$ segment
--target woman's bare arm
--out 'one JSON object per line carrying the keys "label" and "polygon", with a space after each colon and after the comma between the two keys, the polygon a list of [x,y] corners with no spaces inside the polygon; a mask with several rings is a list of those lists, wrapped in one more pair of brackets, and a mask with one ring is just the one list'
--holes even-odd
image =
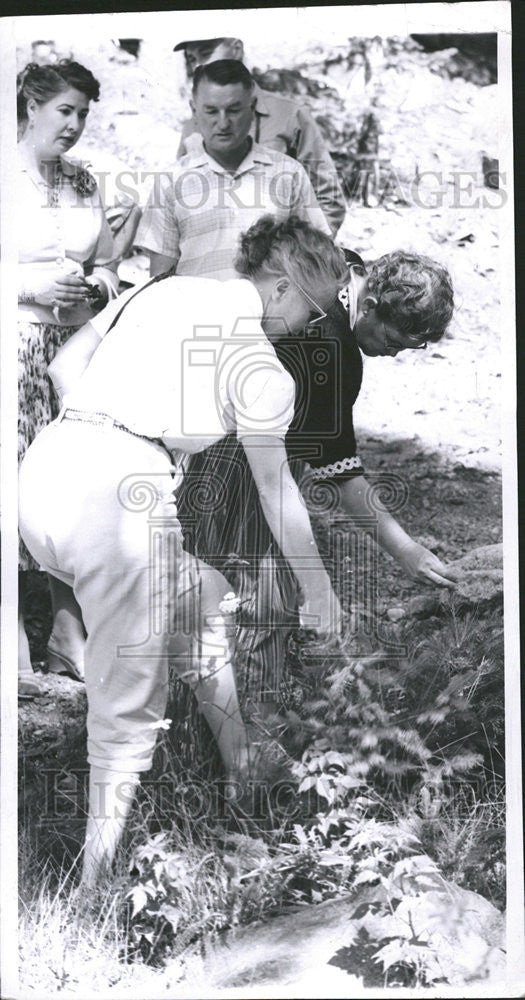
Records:
{"label": "woman's bare arm", "polygon": [[[425,583],[432,583],[447,587],[454,587],[457,573],[445,565],[431,552],[422,545],[414,541],[390,513],[375,499],[373,513],[378,534],[377,540],[381,548],[392,556],[410,577]],[[364,476],[356,476],[338,485],[341,504],[350,517],[370,517],[371,510],[367,497],[370,485]]]}
{"label": "woman's bare arm", "polygon": [[[332,589],[330,579],[321,560],[313,534],[309,516],[297,485],[290,471],[283,440],[276,437],[251,436],[242,438],[242,442],[258,491],[263,512],[274,537],[298,580],[305,598],[301,615],[302,623],[322,631],[338,631],[341,618],[341,609],[337,598]],[[311,621],[306,616],[313,616]]]}
{"label": "woman's bare arm", "polygon": [[101,338],[89,321],[75,333],[70,338],[58,351],[48,369],[49,376],[60,400],[70,391],[87,367],[95,351],[101,342]]}

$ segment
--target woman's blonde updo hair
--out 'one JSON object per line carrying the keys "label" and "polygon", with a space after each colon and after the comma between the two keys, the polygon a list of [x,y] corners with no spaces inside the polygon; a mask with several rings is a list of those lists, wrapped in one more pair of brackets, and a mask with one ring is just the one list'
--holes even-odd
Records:
{"label": "woman's blonde updo hair", "polygon": [[251,278],[258,274],[285,274],[308,289],[335,283],[338,289],[349,283],[349,274],[343,251],[336,246],[330,237],[293,214],[281,223],[268,214],[256,221],[240,238],[239,251],[235,260],[235,268],[240,275]]}

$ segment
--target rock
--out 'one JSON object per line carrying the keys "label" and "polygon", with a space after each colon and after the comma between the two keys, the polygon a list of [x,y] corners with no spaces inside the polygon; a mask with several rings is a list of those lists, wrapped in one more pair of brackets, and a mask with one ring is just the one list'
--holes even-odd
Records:
{"label": "rock", "polygon": [[[458,575],[457,585],[453,593],[459,598],[469,603],[485,602],[503,597],[503,547],[500,543],[477,547],[458,560],[448,563],[449,567],[457,571]],[[441,600],[448,601],[448,594],[443,594]]]}
{"label": "rock", "polygon": [[469,602],[480,602],[492,600],[503,596],[503,574],[502,570],[489,570],[480,571],[466,571],[457,584],[455,591],[456,596],[464,599]]}
{"label": "rock", "polygon": [[[417,536],[413,539],[418,543],[433,552],[435,552],[442,547],[442,543],[432,535],[428,534],[422,534]],[[428,486],[435,486],[431,479],[421,479],[421,485]]]}
{"label": "rock", "polygon": [[41,761],[52,766],[59,761],[67,762],[74,751],[85,756],[85,723],[87,707],[85,685],[64,676],[53,674],[37,674],[43,691],[42,695],[30,701],[19,702],[18,711],[18,745],[20,762],[24,770],[26,783],[30,772],[38,771]]}
{"label": "rock", "polygon": [[470,983],[497,979],[505,977],[505,923],[502,914],[485,898],[472,891],[464,889],[438,876],[435,880],[435,887],[412,894],[404,893],[399,904],[392,910],[388,907],[377,913],[367,913],[358,923],[366,929],[369,935],[385,942],[387,938],[416,940],[420,946],[425,947],[433,952],[431,970],[437,980],[442,976],[450,985],[461,986]]}
{"label": "rock", "polygon": [[445,880],[437,873],[427,886],[416,892],[399,892],[394,878],[389,890],[382,885],[362,887],[357,893],[342,899],[304,906],[286,914],[230,931],[206,946],[204,960],[196,955],[186,966],[182,995],[175,991],[172,995],[189,997],[213,994],[244,997],[321,996],[346,997],[360,995],[364,981],[355,973],[381,975],[381,964],[369,958],[369,971],[358,958],[352,946],[359,944],[363,931],[367,932],[375,953],[393,938],[402,944],[414,936],[431,957],[428,966],[436,976],[454,985],[486,981],[504,974],[504,919],[500,912],[484,898]]}
{"label": "rock", "polygon": [[[53,674],[38,675],[44,693],[32,701],[19,702],[18,710],[19,800],[19,814],[23,815],[27,827],[37,829],[42,824],[43,830],[47,829],[49,819],[67,824],[68,836],[76,837],[85,817],[84,807],[77,813],[76,796],[83,796],[81,775],[87,772],[87,753],[85,724],[87,704],[84,685],[67,677]],[[49,796],[55,792],[59,795],[52,810],[48,813]],[[73,782],[74,795],[65,786],[69,780]]]}
{"label": "rock", "polygon": [[[211,946],[204,963],[204,974],[215,988],[223,988],[277,985],[285,987],[312,977],[312,982],[322,982],[324,969],[338,949],[353,942],[357,932],[351,916],[354,906],[349,898],[302,907],[291,913],[229,932],[220,942]],[[346,978],[351,984],[351,978],[345,973]]]}
{"label": "rock", "polygon": [[502,543],[496,543],[477,547],[473,549],[461,558],[450,564],[456,569],[468,570],[503,569],[503,547]]}
{"label": "rock", "polygon": [[394,607],[387,610],[386,614],[388,619],[393,622],[397,622],[404,618],[406,613],[404,609],[400,607]]}
{"label": "rock", "polygon": [[420,618],[429,617],[435,614],[439,610],[440,604],[439,596],[430,596],[420,595],[410,599],[407,606],[408,614],[414,617]]}

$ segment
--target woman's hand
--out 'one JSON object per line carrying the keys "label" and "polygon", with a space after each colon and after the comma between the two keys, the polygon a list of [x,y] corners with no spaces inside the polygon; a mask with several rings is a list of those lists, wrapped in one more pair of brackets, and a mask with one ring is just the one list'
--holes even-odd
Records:
{"label": "woman's hand", "polygon": [[307,510],[296,483],[290,471],[283,439],[269,436],[256,436],[251,438],[244,437],[242,441],[258,491],[260,502],[268,524],[281,551],[294,573],[303,593],[304,601],[300,612],[301,626],[323,633],[327,632],[338,633],[341,629],[342,611],[318,551]]}
{"label": "woman's hand", "polygon": [[443,564],[440,559],[422,545],[411,540],[409,544],[403,547],[396,555],[397,560],[407,575],[414,579],[422,582],[451,588],[455,586],[458,576],[456,571]]}
{"label": "woman's hand", "polygon": [[339,601],[330,584],[326,583],[305,596],[305,599],[299,610],[301,628],[314,630],[320,634],[332,633],[340,636],[342,629],[343,612]]}
{"label": "woman's hand", "polygon": [[56,270],[48,271],[42,271],[33,277],[31,282],[34,302],[41,305],[69,309],[88,302],[89,287],[81,271],[69,272],[58,266]]}

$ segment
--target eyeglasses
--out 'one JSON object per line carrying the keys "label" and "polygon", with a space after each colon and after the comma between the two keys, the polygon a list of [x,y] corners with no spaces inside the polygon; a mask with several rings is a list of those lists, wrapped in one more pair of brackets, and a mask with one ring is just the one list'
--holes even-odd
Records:
{"label": "eyeglasses", "polygon": [[389,340],[388,335],[384,321],[382,321],[384,340],[384,348],[400,351],[405,349],[420,350],[425,350],[427,347],[427,341],[422,342],[417,339],[410,336],[403,336],[403,343],[395,342]]}
{"label": "eyeglasses", "polygon": [[313,318],[309,320],[308,325],[318,322],[326,318],[327,312],[321,309],[321,308],[309,294],[298,282],[289,275],[288,274],[289,279],[298,289],[315,309],[317,314]]}

